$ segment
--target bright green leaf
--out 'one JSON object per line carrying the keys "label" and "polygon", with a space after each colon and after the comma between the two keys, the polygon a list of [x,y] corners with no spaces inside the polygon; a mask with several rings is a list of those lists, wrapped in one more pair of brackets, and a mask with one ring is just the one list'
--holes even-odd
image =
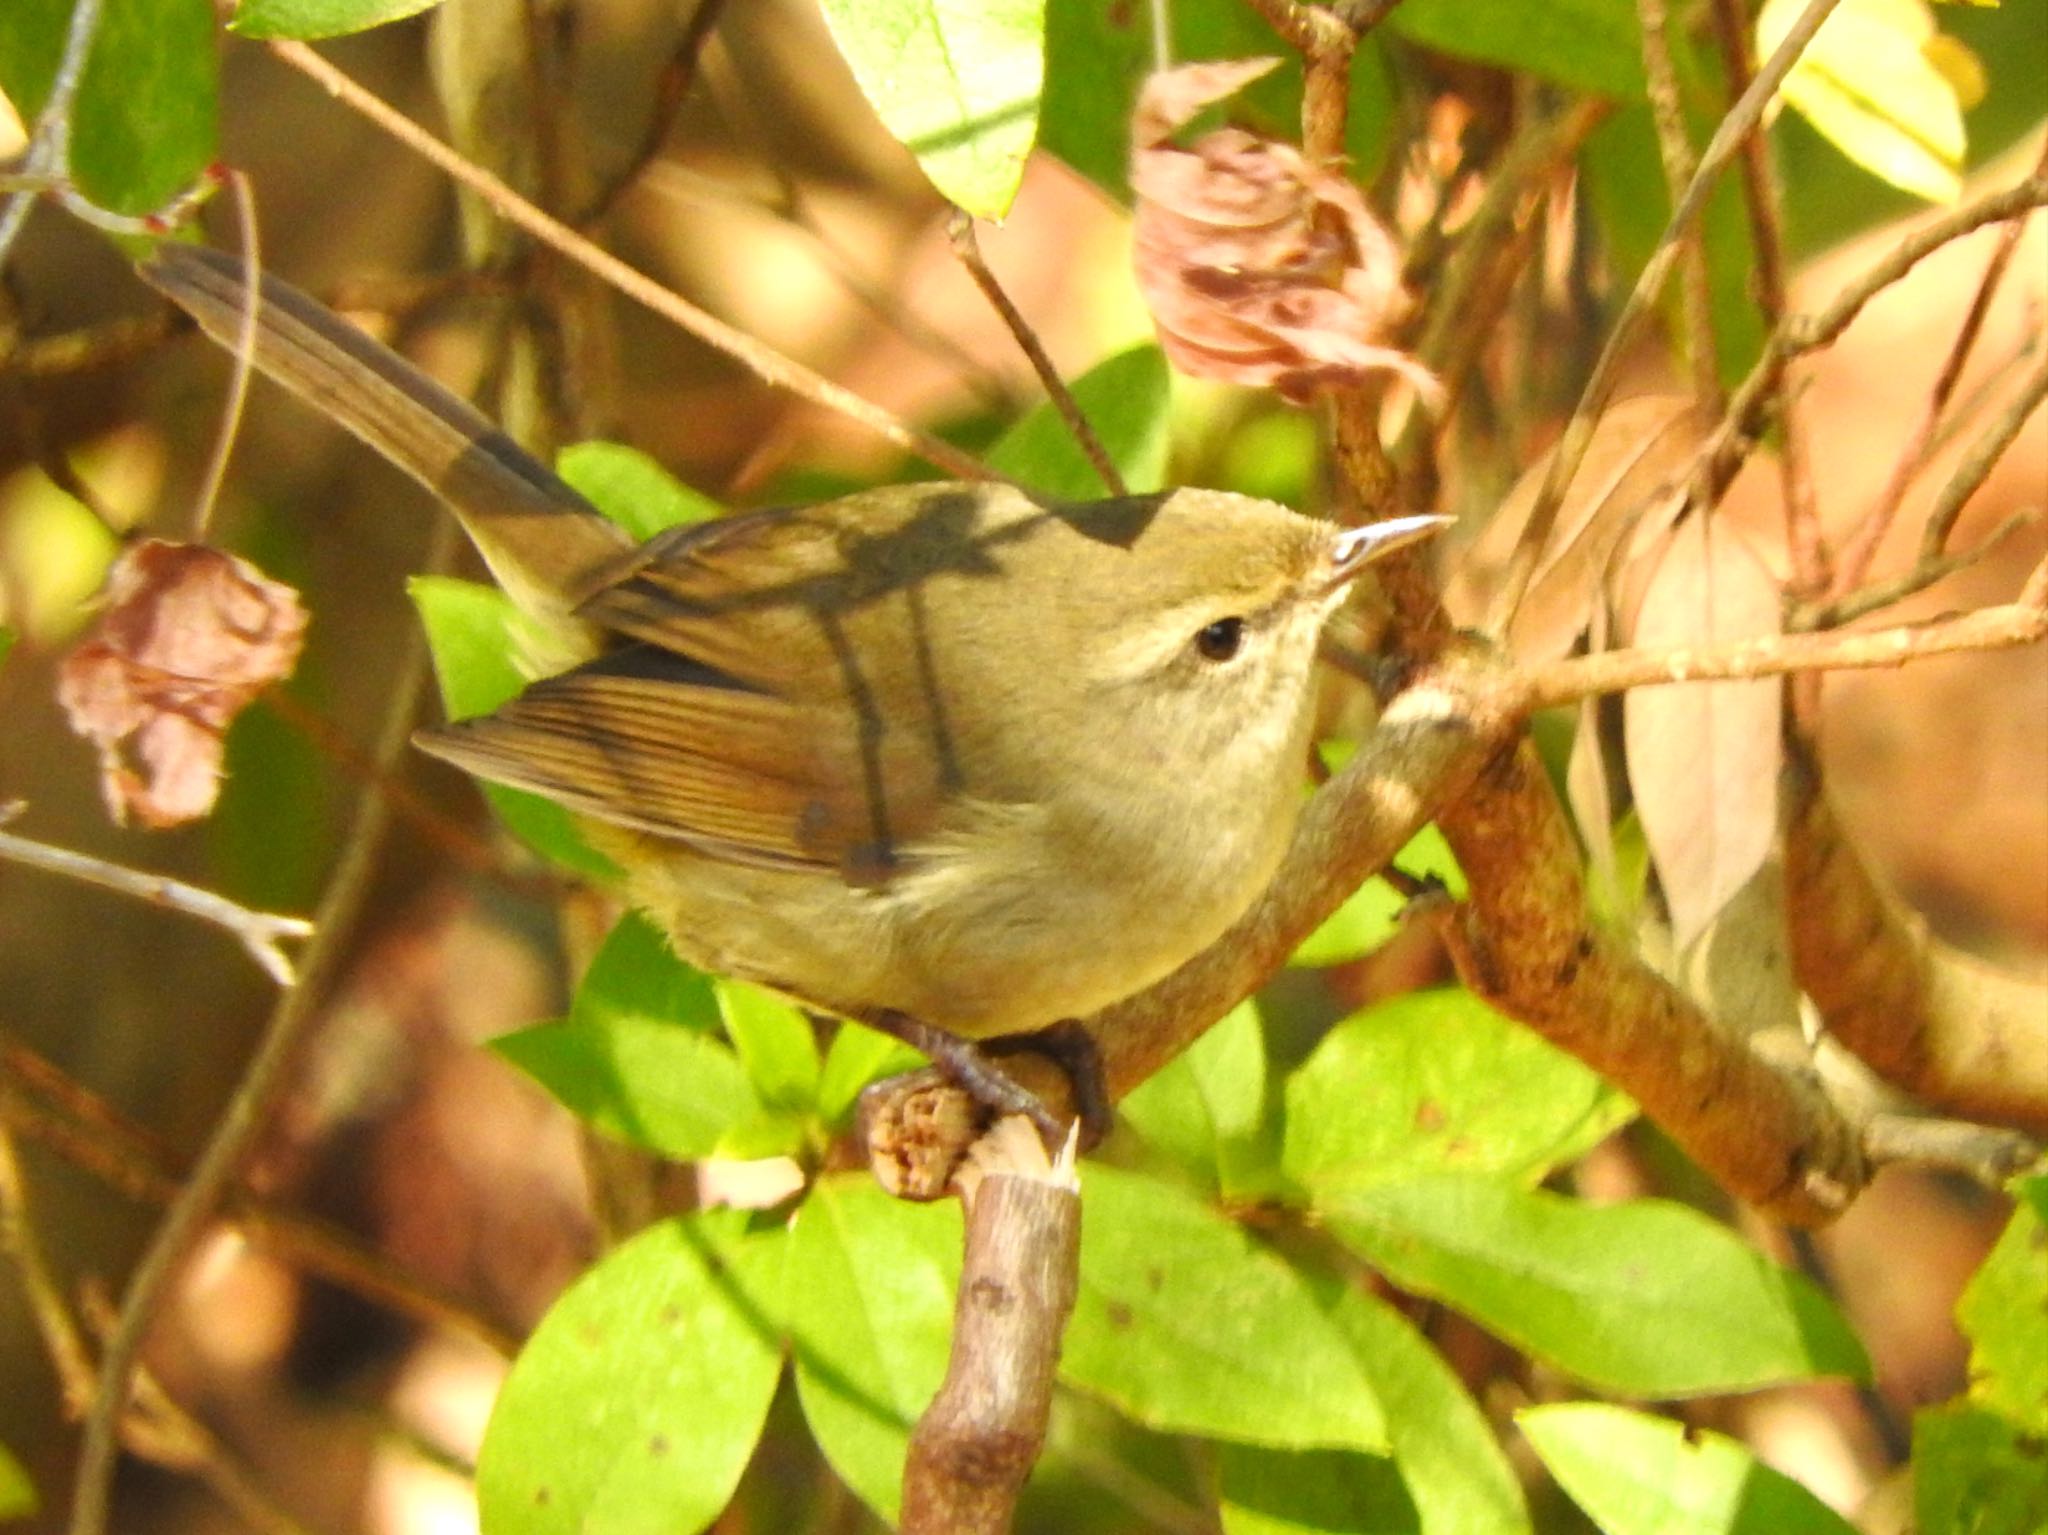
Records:
{"label": "bright green leaf", "polygon": [[354,33],[413,16],[430,8],[440,0],[240,0],[229,29],[249,38],[315,40]]}
{"label": "bright green leaf", "polygon": [[[1303,966],[1324,966],[1350,962],[1376,950],[1395,936],[1407,898],[1379,877],[1368,879],[1353,895],[1295,950],[1288,963]],[[1440,831],[1432,824],[1424,826],[1393,860],[1407,874],[1441,879],[1452,896],[1461,897],[1467,892],[1465,879]]]}
{"label": "bright green leaf", "polygon": [[622,1017],[712,1030],[721,1020],[711,978],[677,957],[665,938],[645,915],[629,911],[616,923],[592,959],[571,1001],[571,1021],[601,1026]]}
{"label": "bright green leaf", "polygon": [[917,1069],[926,1064],[926,1058],[900,1041],[848,1020],[841,1023],[826,1055],[817,1090],[817,1111],[827,1125],[837,1126],[850,1114],[863,1088],[876,1079]]}
{"label": "bright green leaf", "polygon": [[1267,1079],[1263,1031],[1255,1004],[1247,1000],[1210,1028],[1189,1048],[1131,1093],[1119,1106],[1120,1117],[1147,1141],[1218,1190],[1234,1195],[1252,1190],[1259,1182],[1264,1155],[1258,1140],[1265,1120]]}
{"label": "bright green leaf", "polygon": [[944,1378],[960,1264],[961,1225],[956,1203],[916,1205],[892,1198],[861,1174],[820,1179],[796,1216],[786,1274],[786,1312],[792,1333],[799,1400],[822,1452],[843,1481],[889,1523],[895,1523],[907,1437]]}
{"label": "bright green leaf", "polygon": [[[1164,357],[1157,347],[1146,343],[1098,363],[1071,386],[1074,399],[1133,494],[1151,491],[1163,486],[1168,442],[1169,375]],[[1012,427],[985,455],[988,466],[1045,494],[1075,500],[1099,499],[1110,493],[1054,407],[1045,401]]]}
{"label": "bright green leaf", "polygon": [[740,982],[721,978],[716,984],[718,1005],[727,1033],[739,1055],[762,1102],[772,1108],[801,1111],[811,1108],[816,1100],[820,1074],[820,1059],[811,1023],[794,1003],[767,990]]}
{"label": "bright green leaf", "polygon": [[[1964,49],[1952,39],[1941,39],[1926,0],[1841,0],[1783,82],[1782,97],[1851,160],[1895,186],[1933,202],[1952,202],[1959,196],[1968,143],[1955,78]],[[1759,53],[1768,55],[1792,28],[1806,0],[1767,0],[1756,19]]]}
{"label": "bright green leaf", "polygon": [[1578,1061],[1497,1013],[1461,987],[1398,996],[1337,1024],[1288,1082],[1283,1168],[1317,1203],[1335,1193],[1442,1172],[1481,1173],[1530,1184],[1579,1156],[1635,1113],[1629,1102]]}
{"label": "bright green leaf", "polygon": [[1851,1526],[1798,1483],[1758,1461],[1745,1445],[1715,1432],[1692,1430],[1678,1422],[1607,1404],[1576,1403],[1527,1409],[1517,1416],[1522,1430],[1559,1483],[1608,1535],[1855,1535]]}
{"label": "bright green leaf", "polygon": [[1825,1374],[1867,1378],[1869,1366],[1861,1345],[1829,1300],[1802,1276],[1773,1265],[1723,1227],[1685,1207],[1651,1200],[1601,1208],[1479,1177],[1444,1175],[1332,1194],[1318,1205],[1334,1235],[1405,1289],[1443,1300],[1519,1348],[1598,1388],[1641,1397],[1675,1397],[1742,1390]]}
{"label": "bright green leaf", "polygon": [[708,1526],[729,1501],[759,1437],[780,1371],[781,1345],[774,1317],[786,1236],[779,1228],[750,1232],[734,1212],[717,1211],[663,1221],[613,1251],[558,1299],[521,1353],[497,1399],[479,1458],[476,1489],[482,1526],[498,1535],[685,1535]]}
{"label": "bright green leaf", "polygon": [[[408,588],[424,624],[445,708],[451,720],[485,713],[517,694],[529,678],[557,659],[559,642],[546,625],[521,612],[509,598],[494,588],[448,577],[413,577]],[[543,857],[586,877],[609,881],[620,878],[617,867],[588,844],[567,809],[541,796],[486,782],[480,788],[508,830]]]}
{"label": "bright green leaf", "polygon": [[[135,216],[155,211],[192,186],[216,156],[218,71],[211,0],[106,0],[88,63],[72,108],[71,168],[78,188],[95,204]],[[0,7],[0,89],[29,121],[41,109],[55,74],[72,8],[70,0],[6,0]]]}
{"label": "bright green leaf", "polygon": [[[675,1023],[622,1015],[601,1023],[566,1020],[539,1024],[493,1039],[490,1048],[542,1085],[580,1119],[611,1136],[677,1160],[692,1160],[718,1153],[767,1155],[786,1149],[786,1136],[761,1137],[756,1126],[765,1111],[754,1095],[743,1064],[726,1044]],[[744,1145],[732,1140],[746,1130]]]}
{"label": "bright green leaf", "polygon": [[724,510],[716,503],[677,480],[649,455],[624,445],[591,440],[565,448],[558,454],[556,468],[561,478],[638,541],[644,541],[673,526],[717,518]]}
{"label": "bright green leaf", "polygon": [[2048,1530],[2048,1485],[2042,1440],[2000,1414],[1958,1400],[1915,1416],[1912,1459],[1916,1535],[2007,1535]]}
{"label": "bright green leaf", "polygon": [[1079,1300],[1065,1337],[1060,1368],[1063,1380],[1103,1398],[1147,1427],[1283,1448],[1386,1449],[1387,1427],[1366,1373],[1297,1271],[1224,1218],[1176,1188],[1147,1177],[1092,1163],[1086,1170]]}
{"label": "bright green leaf", "polygon": [[835,42],[882,122],[914,155],[942,196],[977,217],[1000,218],[1009,210],[1037,133],[1044,58],[1045,0],[821,0]]}
{"label": "bright green leaf", "polygon": [[1534,5],[1526,0],[1407,0],[1388,16],[1388,26],[1402,36],[1455,56],[1476,59],[1580,89],[1624,99],[1641,99],[1645,94],[1640,33],[1632,0],[1550,0]]}
{"label": "bright green leaf", "polygon": [[[2030,1201],[2022,1198],[2000,1239],[1960,1297],[1955,1314],[1970,1341],[1971,1399],[2004,1415],[2036,1436],[2048,1436],[2048,1231]],[[2048,1179],[2031,1179],[2031,1183],[2048,1185]]]}

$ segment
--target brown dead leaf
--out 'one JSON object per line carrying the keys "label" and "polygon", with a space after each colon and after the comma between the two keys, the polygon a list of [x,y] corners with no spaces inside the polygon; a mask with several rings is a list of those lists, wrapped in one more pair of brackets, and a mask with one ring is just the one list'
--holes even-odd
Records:
{"label": "brown dead leaf", "polygon": [[1296,148],[1235,129],[1218,130],[1181,149],[1168,139],[1200,111],[1273,68],[1277,60],[1260,59],[1191,65],[1150,77],[1134,110],[1132,186],[1137,199],[1134,232],[1136,277],[1169,360],[1187,374],[1273,388],[1291,401],[1304,402],[1318,389],[1356,384],[1375,371],[1396,371],[1426,393],[1436,388],[1426,369],[1384,342],[1406,310],[1399,248],[1347,179],[1306,159]]}
{"label": "brown dead leaf", "polygon": [[[1631,788],[1672,917],[1675,944],[1689,944],[1754,873],[1772,846],[1775,829],[1782,688],[1775,679],[1658,685],[1632,690],[1623,702],[1626,751]],[[1645,649],[1679,649],[1779,633],[1782,598],[1779,584],[1760,557],[1726,519],[1694,516],[1676,528],[1646,589],[1630,642]]]}
{"label": "brown dead leaf", "polygon": [[64,659],[57,694],[73,728],[99,747],[103,795],[113,818],[154,827],[174,826],[207,814],[218,794],[225,731],[237,713],[267,685],[291,674],[301,647],[307,617],[294,592],[232,555],[203,546],[148,539],[125,550],[108,576],[105,610],[92,633]]}

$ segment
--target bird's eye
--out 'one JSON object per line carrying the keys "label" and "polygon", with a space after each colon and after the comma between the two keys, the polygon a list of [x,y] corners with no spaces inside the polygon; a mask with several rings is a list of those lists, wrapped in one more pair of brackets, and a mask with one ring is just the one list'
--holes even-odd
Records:
{"label": "bird's eye", "polygon": [[1243,618],[1234,616],[1220,619],[1205,626],[1195,636],[1194,644],[1199,655],[1210,662],[1223,662],[1232,659],[1240,650],[1244,636],[1245,622]]}

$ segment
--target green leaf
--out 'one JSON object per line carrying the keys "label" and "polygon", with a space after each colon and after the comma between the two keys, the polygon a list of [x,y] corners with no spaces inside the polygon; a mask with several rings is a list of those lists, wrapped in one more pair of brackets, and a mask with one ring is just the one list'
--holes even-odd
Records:
{"label": "green leaf", "polygon": [[1598,1388],[1641,1397],[1675,1397],[1742,1390],[1825,1374],[1868,1379],[1869,1360],[1834,1305],[1802,1276],[1774,1266],[1724,1228],[1688,1208],[1653,1200],[1596,1208],[1554,1194],[1526,1191],[1486,1178],[1444,1175],[1332,1194],[1318,1205],[1332,1234],[1406,1290],[1443,1300],[1519,1348]]}
{"label": "green leaf", "polygon": [[[1144,7],[1105,4],[1100,0],[1047,0],[1045,92],[1041,115],[1041,145],[1119,201],[1128,204],[1129,122],[1141,82],[1154,60],[1150,17]],[[1272,29],[1240,0],[1180,0],[1168,9],[1173,59],[1185,63],[1273,54],[1280,50]],[[1368,181],[1385,163],[1394,115],[1394,81],[1377,35],[1368,34],[1354,56],[1346,147],[1353,176]],[[1228,103],[1229,120],[1289,142],[1298,141],[1302,99],[1302,71],[1292,59]]]}
{"label": "green leaf", "polygon": [[677,957],[666,939],[644,914],[629,911],[616,922],[587,968],[571,1002],[570,1021],[601,1026],[622,1018],[683,1025],[704,1032],[715,1029],[721,1018],[711,978]]}
{"label": "green leaf", "polygon": [[1384,1418],[1365,1371],[1297,1271],[1231,1223],[1178,1189],[1144,1176],[1092,1163],[1085,1172],[1080,1292],[1062,1349],[1061,1378],[1108,1401],[1144,1426],[1284,1448],[1339,1447],[1383,1452],[1388,1442]]}
{"label": "green leaf", "polygon": [[241,0],[229,25],[230,30],[252,39],[285,39],[314,40],[355,33],[416,15],[436,5],[440,0]]}
{"label": "green leaf", "polygon": [[[560,641],[548,625],[521,612],[508,596],[491,587],[449,577],[414,577],[407,586],[424,624],[446,712],[451,719],[469,718],[490,711],[520,692],[530,675],[521,658],[535,656],[533,675],[553,660]],[[509,831],[537,853],[572,872],[603,881],[617,881],[621,871],[587,842],[567,809],[538,795],[484,782],[479,787]]]}
{"label": "green leaf", "polygon": [[1045,0],[823,0],[822,8],[837,45],[881,121],[914,155],[942,196],[977,217],[1000,218],[1009,210],[1037,133],[1044,59]]}
{"label": "green leaf", "polygon": [[[1288,963],[1301,966],[1324,966],[1350,962],[1378,949],[1395,935],[1407,898],[1378,876],[1367,880],[1353,895],[1295,950]],[[1436,876],[1455,898],[1466,894],[1466,882],[1442,833],[1432,824],[1424,826],[1393,860],[1402,871],[1419,877]]]}
{"label": "green leaf", "polygon": [[1855,1535],[1851,1526],[1801,1485],[1758,1461],[1744,1445],[1725,1436],[1615,1405],[1577,1403],[1527,1409],[1517,1415],[1522,1430],[1559,1483],[1608,1535]]}
{"label": "green leaf", "polygon": [[898,1040],[851,1021],[842,1021],[827,1053],[817,1089],[817,1112],[827,1125],[838,1126],[851,1115],[862,1089],[874,1080],[923,1067],[927,1058]]}
{"label": "green leaf", "polygon": [[1958,1400],[1915,1415],[1912,1461],[1916,1535],[2011,1535],[2048,1529],[2048,1475],[2043,1475],[2043,1441],[1997,1413]]}
{"label": "green leaf", "polygon": [[718,504],[677,480],[649,455],[621,444],[592,441],[569,446],[558,453],[556,468],[562,479],[595,505],[608,518],[642,542],[671,527],[713,519],[724,511]]}
{"label": "green leaf", "polygon": [[[1071,384],[1074,399],[1133,494],[1163,487],[1168,441],[1169,374],[1162,352],[1146,343],[1104,360]],[[1076,500],[1100,499],[1110,493],[1050,401],[1041,403],[1007,432],[985,455],[988,466],[1050,496]]]}
{"label": "green leaf", "polygon": [[1219,1514],[1224,1535],[1418,1535],[1423,1529],[1418,1512],[1396,1465],[1389,1458],[1331,1450],[1285,1451],[1226,1444],[1218,1452]]}
{"label": "green leaf", "polygon": [[[1932,202],[1952,202],[1958,197],[1968,147],[1961,102],[1952,75],[1944,70],[1944,52],[1970,57],[1961,44],[1941,37],[1925,0],[1843,0],[1827,19],[1784,81],[1782,97],[1847,158],[1894,186]],[[1759,56],[1767,56],[1790,30],[1804,6],[1804,0],[1767,0],[1756,21]]]}
{"label": "green leaf", "polygon": [[[2003,1234],[1961,1296],[1956,1309],[1959,1324],[1970,1339],[1971,1398],[2038,1436],[2048,1436],[2048,1230],[2030,1200],[2022,1197]],[[2025,1180],[2035,1186],[2048,1186],[2048,1179]]]}
{"label": "green leaf", "polygon": [[1627,99],[1642,99],[1645,94],[1640,30],[1632,0],[1549,0],[1537,5],[1523,0],[1407,0],[1388,16],[1389,28],[1404,37],[1455,56],[1480,60],[1591,92]]}
{"label": "green leaf", "polygon": [[35,1488],[25,1469],[11,1452],[0,1445],[0,1520],[27,1518],[38,1512],[39,1502]]}
{"label": "green leaf", "polygon": [[863,1174],[820,1179],[795,1218],[785,1284],[786,1311],[793,1338],[799,1399],[821,1450],[841,1479],[888,1523],[896,1523],[904,1457],[910,1432],[944,1378],[960,1264],[961,1225],[956,1203],[914,1205],[886,1195]]}
{"label": "green leaf", "polygon": [[4,625],[0,625],[0,663],[3,663],[16,640],[17,636],[13,630]]}
{"label": "green leaf", "polygon": [[[211,0],[106,0],[71,115],[71,170],[78,189],[96,205],[133,216],[153,212],[190,187],[217,155],[218,75]],[[71,0],[8,0],[0,6],[0,88],[28,122],[42,109],[55,76],[72,10]]]}
{"label": "green leaf", "polygon": [[496,1401],[480,1455],[476,1484],[481,1524],[495,1535],[680,1535],[706,1528],[729,1501],[758,1439],[780,1372],[781,1346],[774,1320],[779,1267],[788,1241],[779,1228],[750,1232],[735,1212],[717,1211],[663,1221],[616,1249],[562,1294],[522,1351]]}
{"label": "green leaf", "polygon": [[1580,1155],[1634,1115],[1633,1106],[1578,1061],[1501,1015],[1460,987],[1401,995],[1338,1023],[1287,1083],[1283,1168],[1318,1203],[1338,1193],[1440,1172],[1483,1173],[1530,1184]]}
{"label": "green leaf", "polygon": [[1260,1141],[1266,1118],[1266,1064],[1263,1031],[1256,1005],[1248,999],[1210,1028],[1189,1048],[1141,1085],[1119,1105],[1119,1116],[1146,1140],[1213,1187],[1234,1196],[1261,1188],[1266,1181],[1261,1175],[1269,1157]]}
{"label": "green leaf", "polygon": [[815,1106],[820,1078],[820,1059],[811,1023],[794,1003],[767,990],[740,982],[721,978],[716,984],[718,1005],[727,1033],[742,1060],[760,1100],[773,1109],[803,1111]]}
{"label": "green leaf", "polygon": [[[1332,1451],[1283,1452],[1226,1444],[1220,1458],[1224,1528],[1230,1532],[1326,1531],[1351,1535],[1360,1530],[1420,1531],[1422,1535],[1530,1535],[1531,1524],[1519,1483],[1488,1422],[1444,1359],[1396,1308],[1342,1276],[1310,1270],[1307,1275],[1353,1356],[1366,1371],[1385,1411],[1394,1471],[1405,1489],[1397,1498],[1385,1459]],[[1352,1508],[1373,1511],[1371,1519],[1345,1513]]]}
{"label": "green leaf", "polygon": [[757,1123],[766,1117],[737,1055],[722,1042],[672,1022],[623,1015],[603,1023],[563,1020],[538,1024],[491,1040],[490,1048],[538,1082],[575,1115],[601,1132],[676,1160],[693,1160],[721,1152],[736,1155],[768,1154],[786,1149],[787,1135],[762,1136]]}

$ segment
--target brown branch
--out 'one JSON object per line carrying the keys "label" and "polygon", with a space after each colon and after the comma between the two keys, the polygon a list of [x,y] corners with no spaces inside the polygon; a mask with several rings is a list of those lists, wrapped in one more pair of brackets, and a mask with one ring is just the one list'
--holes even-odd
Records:
{"label": "brown branch", "polygon": [[[1668,198],[1675,208],[1697,168],[1686,124],[1672,52],[1669,15],[1665,0],[1637,0],[1647,92]],[[1683,232],[1680,282],[1684,325],[1695,399],[1705,408],[1718,412],[1722,403],[1717,346],[1712,327],[1711,294],[1704,242],[1696,225]],[[1753,132],[1742,139],[1745,146],[1757,137]]]}
{"label": "brown branch", "polygon": [[1919,557],[1906,571],[1851,592],[1837,600],[1811,608],[1795,608],[1787,615],[1786,628],[1794,632],[1836,628],[1895,604],[1980,561],[2004,545],[2014,533],[2041,520],[2038,509],[2025,508],[2007,517],[1977,545],[1954,553]]}
{"label": "brown branch", "polygon": [[[216,1212],[258,1130],[262,1128],[315,1021],[319,1004],[346,956],[345,938],[364,908],[389,812],[380,795],[366,793],[321,901],[296,985],[281,994],[250,1064],[181,1191],[130,1278],[116,1327],[106,1343],[97,1395],[85,1423],[75,1483],[71,1535],[103,1535],[114,1468],[117,1425],[125,1413],[141,1351],[162,1300],[183,1261]],[[415,630],[397,669],[390,704],[379,735],[377,759],[387,767],[405,747],[426,673],[424,639]],[[438,532],[434,566],[445,566],[454,536],[445,518]]]}
{"label": "brown branch", "polygon": [[1045,1440],[1061,1336],[1077,1295],[1081,1206],[1071,1144],[1052,1162],[1027,1120],[1009,1119],[979,1144],[966,1205],[965,1251],[946,1379],[911,1435],[903,1480],[903,1535],[1001,1535],[1011,1529],[1016,1501]]}
{"label": "brown branch", "polygon": [[1612,651],[1558,661],[1523,677],[1524,705],[1532,710],[1643,686],[1770,677],[1825,670],[1892,668],[1931,656],[2032,644],[2048,635],[2048,606],[2024,599],[1933,622],[1869,631],[1840,631],[1765,636],[1718,645]]}
{"label": "brown branch", "polygon": [[[177,1197],[182,1177],[167,1153],[138,1128],[38,1056],[0,1034],[0,1127],[27,1137],[132,1200],[166,1206]],[[485,1315],[460,1298],[410,1275],[348,1232],[272,1202],[242,1185],[225,1195],[221,1213],[255,1247],[419,1323],[467,1336],[508,1359],[518,1350],[519,1336],[508,1326]]]}
{"label": "brown branch", "polygon": [[[1923,465],[1934,433],[1989,313],[1991,303],[2025,228],[2024,220],[2011,220],[2004,226],[1948,353],[1880,493],[1846,544],[1836,585],[1837,593],[1851,591],[1864,579],[1881,543],[1896,517],[1912,481]],[[1945,520],[1932,517],[1923,532],[1922,561],[1942,554],[1961,503],[1957,503]],[[2048,141],[2044,141],[2043,152],[2035,167],[2035,176],[2048,176]]]}
{"label": "brown branch", "polygon": [[1478,792],[1440,806],[1436,818],[1470,883],[1471,897],[1448,912],[1442,928],[1461,977],[1475,993],[1577,1057],[1634,1098],[1648,1116],[1730,1193],[1790,1224],[1819,1224],[1839,1214],[1867,1181],[1855,1130],[1811,1079],[1774,1065],[1735,1032],[1723,1030],[1680,990],[1648,967],[1629,942],[1590,922],[1578,852],[1569,824],[1533,748],[1525,743],[1489,766]]}
{"label": "brown branch", "polygon": [[1576,474],[1625,359],[1681,251],[1683,238],[1701,214],[1717,177],[1756,126],[1797,59],[1839,0],[1811,0],[1753,81],[1722,120],[1701,155],[1699,165],[1615,321],[1580,396],[1487,615],[1484,629],[1493,636],[1505,634],[1544,550],[1568,485]]}
{"label": "brown branch", "polygon": [[481,170],[363,88],[303,44],[278,40],[267,45],[279,59],[309,76],[348,105],[487,202],[505,220],[615,287],[619,292],[740,362],[764,381],[857,421],[892,443],[959,477],[974,479],[994,479],[987,467],[940,439],[906,424],[896,416],[675,294],[520,197],[499,178]]}
{"label": "brown branch", "polygon": [[1994,969],[1932,937],[1921,919],[1884,889],[1845,835],[1827,800],[1812,758],[1794,749],[1788,765],[1784,812],[1791,951],[1795,975],[1835,1038],[1883,1077],[1939,1111],[2048,1136],[2048,1050],[2043,1047],[2048,988]]}
{"label": "brown branch", "polygon": [[1049,400],[1112,496],[1123,497],[1129,492],[1121,474],[1045,350],[1042,342],[1007,294],[981,254],[971,216],[956,207],[948,217],[947,232],[957,258],[993,308],[1028,359]]}

